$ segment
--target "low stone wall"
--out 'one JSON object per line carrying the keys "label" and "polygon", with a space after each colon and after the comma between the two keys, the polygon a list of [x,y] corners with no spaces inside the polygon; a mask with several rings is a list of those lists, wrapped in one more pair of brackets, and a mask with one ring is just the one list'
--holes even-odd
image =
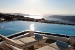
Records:
{"label": "low stone wall", "polygon": [[[46,35],[50,35],[62,37],[65,37],[70,38],[68,37],[70,36],[66,35],[55,34],[44,32],[34,31],[34,33],[45,34]],[[17,33],[7,36],[7,37],[11,39],[15,37],[23,35],[29,32],[29,30],[25,31],[24,31]],[[0,43],[2,40],[3,39],[0,39]]]}

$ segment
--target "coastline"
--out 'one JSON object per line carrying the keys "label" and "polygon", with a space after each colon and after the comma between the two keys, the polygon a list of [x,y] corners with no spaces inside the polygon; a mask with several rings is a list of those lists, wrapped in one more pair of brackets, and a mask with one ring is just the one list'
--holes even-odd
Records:
{"label": "coastline", "polygon": [[[26,19],[18,19],[24,21],[36,22],[44,23],[51,24],[55,24],[66,25],[75,26],[75,24],[64,23],[59,21],[51,21],[47,20],[43,19],[45,20],[41,19],[40,19],[28,18],[28,20]],[[34,20],[31,20],[32,19]]]}
{"label": "coastline", "polygon": [[[8,14],[0,13],[0,24],[2,22],[15,21],[21,20],[24,21],[37,22],[45,23],[50,24],[55,24],[68,25],[75,26],[75,24],[71,24],[58,21],[55,21],[47,20],[44,18],[37,19],[28,17],[21,15],[13,15],[15,14],[11,15],[13,14]],[[29,16],[31,15],[26,15]]]}
{"label": "coastline", "polygon": [[[27,20],[23,20],[22,18],[21,21],[26,21],[33,22],[37,22],[49,24],[55,24],[66,25],[75,26],[75,24],[70,24],[57,21],[52,21],[46,20],[40,21],[42,20],[38,21],[35,21],[39,19],[31,20],[33,21]],[[11,22],[9,21],[0,21],[0,23],[5,22]],[[16,21],[20,21],[20,20],[15,20]],[[11,21],[15,21],[14,20],[11,20]],[[30,19],[30,18],[29,17],[29,19]]]}

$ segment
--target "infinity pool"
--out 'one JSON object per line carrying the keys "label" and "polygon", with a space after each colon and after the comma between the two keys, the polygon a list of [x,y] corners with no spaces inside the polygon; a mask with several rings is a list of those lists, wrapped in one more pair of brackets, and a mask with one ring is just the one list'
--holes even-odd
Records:
{"label": "infinity pool", "polygon": [[13,34],[14,34],[21,31],[26,30],[31,30],[44,32],[48,32],[52,33],[59,34],[71,35],[75,35],[75,26],[65,25],[54,24],[50,24],[42,23],[34,22],[20,21],[12,21],[10,22],[4,22],[0,23],[0,27],[3,27],[1,28],[0,29],[0,34],[7,36]]}

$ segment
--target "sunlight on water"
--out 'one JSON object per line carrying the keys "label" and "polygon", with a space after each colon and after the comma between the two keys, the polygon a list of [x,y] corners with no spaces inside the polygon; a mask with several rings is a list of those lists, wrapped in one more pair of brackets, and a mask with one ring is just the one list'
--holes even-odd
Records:
{"label": "sunlight on water", "polygon": [[34,31],[34,24],[33,22],[30,26],[30,30],[33,31]]}

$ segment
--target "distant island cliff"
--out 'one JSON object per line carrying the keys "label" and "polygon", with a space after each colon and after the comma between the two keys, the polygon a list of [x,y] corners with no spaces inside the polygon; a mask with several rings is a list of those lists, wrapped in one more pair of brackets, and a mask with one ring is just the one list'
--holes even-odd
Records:
{"label": "distant island cliff", "polygon": [[[12,21],[21,20],[26,21],[39,22],[44,23],[57,24],[70,25],[74,25],[75,27],[75,24],[66,23],[59,21],[55,21],[47,20],[44,18],[38,19],[27,17],[24,16],[26,15],[27,16],[31,16],[28,14],[22,14],[18,13],[12,14],[8,14],[0,13],[0,22],[8,21]],[[47,16],[49,17],[56,18],[60,18],[66,20],[67,19],[68,20],[75,21],[74,18],[75,20],[75,16],[60,16],[54,15],[56,16]]]}
{"label": "distant island cliff", "polygon": [[61,19],[70,21],[75,22],[75,16],[73,15],[53,15],[48,17],[56,18],[60,18]]}

